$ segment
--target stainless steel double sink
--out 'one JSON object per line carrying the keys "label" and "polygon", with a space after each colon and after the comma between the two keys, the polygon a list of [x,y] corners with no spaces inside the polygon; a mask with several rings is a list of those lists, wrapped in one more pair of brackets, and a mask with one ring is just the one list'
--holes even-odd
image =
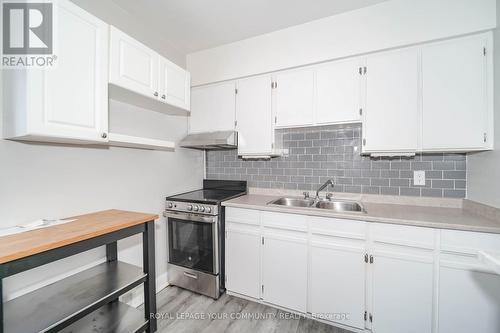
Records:
{"label": "stainless steel double sink", "polygon": [[355,201],[339,200],[334,200],[322,199],[318,200],[310,198],[301,198],[287,197],[283,197],[272,201],[267,204],[270,205],[276,205],[285,207],[308,208],[321,209],[344,213],[346,212],[355,213],[367,213],[361,203]]}

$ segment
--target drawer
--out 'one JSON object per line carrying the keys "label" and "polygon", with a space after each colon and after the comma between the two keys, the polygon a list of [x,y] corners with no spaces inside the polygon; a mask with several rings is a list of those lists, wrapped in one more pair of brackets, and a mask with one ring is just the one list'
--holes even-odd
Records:
{"label": "drawer", "polygon": [[310,225],[310,230],[313,235],[326,236],[331,236],[344,238],[361,239],[366,239],[366,222],[342,219],[333,218],[317,217],[309,217]]}
{"label": "drawer", "polygon": [[496,252],[500,252],[500,234],[494,234],[474,232],[449,230],[441,230],[441,251],[469,254],[475,255],[480,250]]}
{"label": "drawer", "polygon": [[308,217],[304,215],[292,214],[280,213],[261,211],[261,217],[262,225],[267,227],[287,230],[307,232],[308,228],[307,226],[308,222]]}
{"label": "drawer", "polygon": [[371,237],[375,243],[389,244],[426,249],[435,249],[436,238],[438,230],[430,228],[408,226],[388,224],[375,223],[370,225],[370,231]]}
{"label": "drawer", "polygon": [[227,222],[238,223],[248,224],[255,225],[260,225],[260,211],[256,210],[238,208],[230,207],[226,207],[225,212],[225,218]]}

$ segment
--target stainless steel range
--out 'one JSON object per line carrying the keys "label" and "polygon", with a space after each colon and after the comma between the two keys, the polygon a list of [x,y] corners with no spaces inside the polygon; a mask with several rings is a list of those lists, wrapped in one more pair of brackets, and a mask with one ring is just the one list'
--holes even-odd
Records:
{"label": "stainless steel range", "polygon": [[224,240],[225,227],[224,218],[224,209],[220,202],[246,194],[247,188],[247,181],[204,180],[203,189],[168,197],[164,216],[168,218],[168,258],[167,271],[169,284],[188,289],[217,299],[225,290],[224,283]]}

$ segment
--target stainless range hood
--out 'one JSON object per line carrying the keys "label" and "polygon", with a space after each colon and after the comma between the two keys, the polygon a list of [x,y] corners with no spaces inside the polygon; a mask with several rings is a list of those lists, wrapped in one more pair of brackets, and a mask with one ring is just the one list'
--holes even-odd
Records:
{"label": "stainless range hood", "polygon": [[190,134],[180,141],[179,146],[181,147],[202,150],[215,150],[236,149],[238,145],[238,133],[235,131],[218,131],[216,132],[208,132],[202,133]]}

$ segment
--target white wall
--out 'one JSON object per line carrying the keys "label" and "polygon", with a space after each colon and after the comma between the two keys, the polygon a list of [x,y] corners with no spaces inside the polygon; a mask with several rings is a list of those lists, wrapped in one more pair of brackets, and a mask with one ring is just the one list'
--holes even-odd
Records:
{"label": "white wall", "polygon": [[185,68],[185,62],[186,58],[184,54],[175,48],[168,40],[168,31],[159,31],[146,22],[137,20],[133,14],[128,12],[114,3],[119,1],[112,0],[69,0],[82,8],[90,12],[104,21],[118,28],[133,37],[139,40],[144,44],[160,53],[183,68]]}
{"label": "white wall", "polygon": [[[203,155],[199,151],[180,149],[173,152],[152,151],[121,148],[93,148],[81,146],[68,146],[20,143],[0,139],[0,228],[29,222],[41,218],[70,216],[112,208],[147,212],[161,214],[164,208],[164,196],[201,187],[203,176]],[[110,126],[114,131],[140,135],[145,133],[150,137],[177,141],[187,133],[187,118],[169,116],[112,101],[110,105]],[[44,284],[70,271],[95,262],[104,257],[104,249],[99,249],[5,279],[4,299],[9,299],[27,291],[40,283]],[[91,1],[75,0],[76,3],[86,3],[93,13],[142,40],[150,40],[149,45],[155,46],[154,32],[149,31],[126,15],[110,1]],[[156,222],[156,266],[159,285],[166,283],[166,220],[162,217]],[[119,243],[119,259],[142,266],[142,244],[140,236]],[[156,43],[164,48],[155,48],[164,55],[182,65],[184,57],[165,48],[162,38],[157,38]]]}
{"label": "white wall", "polygon": [[[477,153],[468,155],[468,161],[467,165],[468,173],[468,186],[467,195],[468,199],[476,201],[500,208],[500,28],[497,28],[494,33],[494,45],[495,49],[494,60],[494,78],[495,86],[494,90],[495,128],[495,150],[490,152]],[[497,18],[500,22],[500,0],[497,0]]]}
{"label": "white wall", "polygon": [[341,14],[214,48],[193,53],[187,56],[187,66],[191,74],[193,86],[268,72],[391,48],[491,29],[496,26],[495,9],[495,0],[391,0],[380,4]]}

